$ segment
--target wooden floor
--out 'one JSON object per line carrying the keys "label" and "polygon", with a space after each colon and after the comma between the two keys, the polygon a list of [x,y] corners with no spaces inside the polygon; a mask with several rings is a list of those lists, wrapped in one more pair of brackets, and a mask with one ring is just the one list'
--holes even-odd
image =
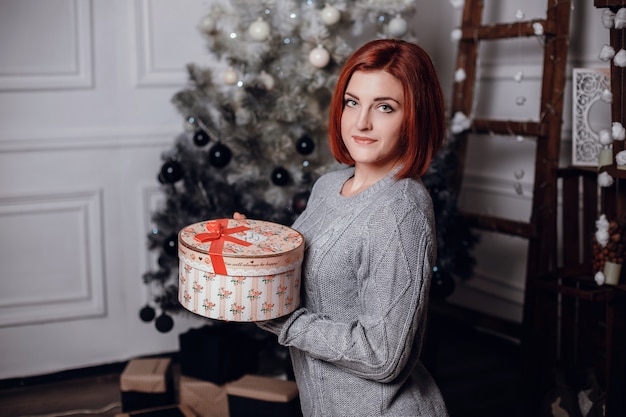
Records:
{"label": "wooden floor", "polygon": [[[436,362],[433,366],[433,374],[447,402],[451,417],[518,417],[520,408],[516,396],[518,391],[516,378],[519,352],[519,346],[511,341],[463,326],[444,322],[438,324],[446,327],[437,346]],[[63,373],[46,377],[0,381],[0,417],[17,417],[93,416],[112,417],[120,413],[119,376],[125,364],[115,364],[102,367]]]}

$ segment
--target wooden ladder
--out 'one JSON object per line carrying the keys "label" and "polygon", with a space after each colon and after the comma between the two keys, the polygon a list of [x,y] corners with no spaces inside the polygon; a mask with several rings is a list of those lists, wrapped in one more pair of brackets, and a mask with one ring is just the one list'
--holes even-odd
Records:
{"label": "wooden ladder", "polygon": [[[526,221],[518,221],[500,217],[466,212],[462,214],[472,228],[482,231],[494,232],[527,239],[528,243],[527,269],[525,278],[524,311],[521,326],[479,313],[471,313],[480,326],[485,326],[521,338],[523,355],[522,366],[526,379],[533,379],[528,363],[536,360],[537,352],[547,346],[538,345],[532,336],[532,308],[534,300],[533,281],[556,267],[557,247],[557,183],[568,48],[571,0],[547,0],[546,18],[493,24],[481,24],[484,5],[484,0],[465,0],[455,70],[464,69],[465,79],[454,83],[451,111],[452,116],[460,111],[471,120],[470,128],[457,135],[458,157],[458,171],[451,187],[458,192],[461,187],[468,144],[469,140],[480,140],[479,135],[510,137],[536,137],[533,191],[530,218]],[[538,36],[537,28],[539,24],[543,29],[543,65],[539,113],[536,120],[519,121],[512,117],[506,120],[472,118],[472,113],[475,103],[475,90],[480,42]],[[552,308],[557,308],[556,298]],[[528,381],[531,385],[536,381]]]}

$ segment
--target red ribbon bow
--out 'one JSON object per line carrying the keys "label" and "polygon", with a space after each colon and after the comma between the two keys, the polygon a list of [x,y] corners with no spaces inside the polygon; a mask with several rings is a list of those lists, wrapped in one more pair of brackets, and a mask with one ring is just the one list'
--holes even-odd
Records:
{"label": "red ribbon bow", "polygon": [[242,246],[250,246],[253,244],[229,235],[245,231],[251,228],[244,226],[239,226],[231,228],[227,228],[228,224],[228,219],[220,219],[218,220],[210,221],[205,224],[205,228],[207,232],[198,234],[193,238],[200,243],[212,242],[208,250],[215,274],[227,275],[227,272],[222,254],[225,241],[229,241]]}

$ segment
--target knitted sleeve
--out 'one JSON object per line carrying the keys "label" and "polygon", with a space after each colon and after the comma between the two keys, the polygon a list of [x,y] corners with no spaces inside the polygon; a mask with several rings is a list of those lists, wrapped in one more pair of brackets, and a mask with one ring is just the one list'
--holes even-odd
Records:
{"label": "knitted sleeve", "polygon": [[434,257],[434,242],[433,231],[426,215],[416,206],[408,210],[398,210],[390,203],[371,216],[364,231],[361,282],[359,288],[359,318],[350,322],[336,321],[301,308],[285,319],[261,324],[262,327],[277,334],[279,343],[299,349],[318,359],[332,363],[357,376],[388,383],[396,378],[410,359],[416,356],[414,343],[417,332],[421,332]]}

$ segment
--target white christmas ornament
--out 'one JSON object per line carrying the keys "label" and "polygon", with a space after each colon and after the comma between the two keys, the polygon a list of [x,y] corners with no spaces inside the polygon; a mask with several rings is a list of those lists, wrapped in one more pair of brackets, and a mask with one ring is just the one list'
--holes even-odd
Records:
{"label": "white christmas ornament", "polygon": [[519,71],[515,74],[514,79],[517,83],[518,81],[518,83],[522,81],[524,77],[524,73],[521,71]]}
{"label": "white christmas ornament", "polygon": [[616,163],[618,166],[618,168],[622,169],[624,169],[619,167],[626,167],[626,150],[622,150],[615,155],[615,159]]}
{"label": "white christmas ornament", "polygon": [[613,139],[615,140],[622,141],[626,138],[626,130],[620,122],[613,122],[612,125],[612,131],[611,129]]}
{"label": "white christmas ornament", "polygon": [[599,56],[599,59],[603,61],[608,61],[612,59],[615,55],[615,51],[613,47],[605,44],[601,49]]}
{"label": "white christmas ornament", "polygon": [[275,80],[274,79],[271,75],[264,71],[261,71],[260,75],[259,73],[259,78],[263,83],[268,91],[272,90],[275,84]]}
{"label": "white christmas ornament", "polygon": [[211,15],[207,15],[201,19],[198,25],[199,29],[204,32],[209,33],[213,33],[216,29],[216,24],[215,20]]}
{"label": "white christmas ornament", "polygon": [[534,31],[534,33],[536,36],[540,36],[544,34],[544,29],[542,24],[538,22],[534,22],[532,26]]}
{"label": "white christmas ornament", "polygon": [[268,39],[270,32],[270,25],[261,18],[259,18],[251,24],[248,30],[250,37],[254,40],[259,41],[263,41]]}
{"label": "white christmas ornament", "polygon": [[613,185],[614,181],[613,176],[609,175],[606,171],[601,173],[598,176],[598,185],[601,187],[609,187]]}
{"label": "white christmas ornament", "polygon": [[601,100],[607,103],[612,103],[613,99],[613,95],[612,92],[608,89],[604,89],[601,95]]}
{"label": "white christmas ornament", "polygon": [[341,19],[341,13],[338,9],[331,5],[326,4],[324,8],[322,9],[321,14],[322,19],[325,24],[329,26],[336,24]]}
{"label": "white christmas ornament", "polygon": [[616,66],[622,67],[626,67],[626,50],[622,49],[614,56],[613,61]]}
{"label": "white christmas ornament", "polygon": [[626,8],[620,8],[616,14],[615,17],[614,24],[616,29],[622,29],[626,27]]}
{"label": "white christmas ornament", "polygon": [[308,57],[310,62],[314,67],[319,68],[324,68],[330,61],[330,54],[323,46],[319,45],[317,47],[311,50]]}
{"label": "white christmas ornament", "polygon": [[615,13],[610,10],[609,8],[603,10],[602,15],[602,24],[606,29],[610,29],[614,26]]}
{"label": "white christmas ornament", "polygon": [[399,15],[397,15],[388,23],[388,34],[393,37],[401,37],[407,32],[408,28],[408,24],[406,20]]}
{"label": "white christmas ornament", "polygon": [[238,75],[236,71],[231,67],[230,67],[224,72],[223,77],[223,79],[224,83],[228,85],[232,85],[236,83],[238,80]]}
{"label": "white christmas ornament", "polygon": [[597,229],[608,230],[610,226],[605,214],[601,214],[597,221],[595,223]]}
{"label": "white christmas ornament", "polygon": [[602,271],[598,271],[594,276],[594,279],[598,286],[599,285],[603,285],[605,281],[605,277],[603,272]]}
{"label": "white christmas ornament", "polygon": [[453,117],[451,129],[452,133],[457,134],[461,133],[466,130],[470,128],[471,124],[470,120],[464,113],[460,112],[456,112]]}
{"label": "white christmas ornament", "polygon": [[466,73],[464,69],[462,68],[460,68],[455,71],[454,78],[456,82],[463,82],[466,78]]}
{"label": "white christmas ornament", "polygon": [[610,132],[606,129],[601,129],[603,130],[600,130],[598,138],[599,138],[599,143],[604,146],[609,145],[612,143],[613,139]]}
{"label": "white christmas ornament", "polygon": [[450,0],[451,5],[455,8],[460,8],[464,6],[464,0]]}
{"label": "white christmas ornament", "polygon": [[457,28],[455,29],[453,29],[451,33],[451,40],[454,41],[459,41],[462,37],[462,33],[461,29]]}
{"label": "white christmas ornament", "polygon": [[608,243],[610,237],[609,236],[608,230],[606,230],[600,229],[596,231],[595,236],[595,237],[599,244],[603,247]]}
{"label": "white christmas ornament", "polygon": [[518,9],[515,15],[515,16],[517,20],[521,20],[524,19],[525,15],[523,11]]}
{"label": "white christmas ornament", "polygon": [[606,215],[602,214],[595,223],[596,227],[595,237],[598,243],[603,247],[608,243],[609,239],[609,228],[610,226],[608,220],[606,219]]}

